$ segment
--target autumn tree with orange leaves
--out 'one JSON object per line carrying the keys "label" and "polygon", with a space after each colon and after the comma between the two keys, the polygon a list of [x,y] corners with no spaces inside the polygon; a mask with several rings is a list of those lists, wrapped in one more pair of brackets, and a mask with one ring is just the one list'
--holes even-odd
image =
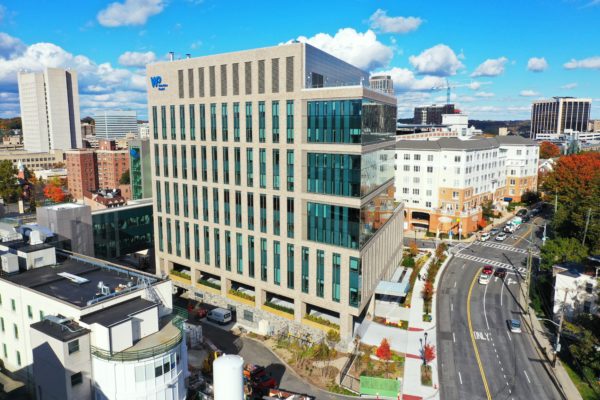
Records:
{"label": "autumn tree with orange leaves", "polygon": [[556,157],[560,156],[561,152],[559,146],[547,141],[544,141],[540,143],[540,156],[539,154],[540,159],[547,159]]}
{"label": "autumn tree with orange leaves", "polygon": [[583,239],[588,212],[590,216],[586,237],[586,245],[593,251],[600,250],[600,152],[587,152],[586,153],[570,155],[559,158],[552,171],[548,173],[544,180],[544,191],[553,202],[557,195],[558,203],[558,208],[553,218],[552,225],[554,231],[559,237]]}
{"label": "autumn tree with orange leaves", "polygon": [[64,191],[60,185],[58,180],[53,180],[48,183],[43,190],[45,198],[49,199],[55,203],[59,203],[64,202],[67,196]]}

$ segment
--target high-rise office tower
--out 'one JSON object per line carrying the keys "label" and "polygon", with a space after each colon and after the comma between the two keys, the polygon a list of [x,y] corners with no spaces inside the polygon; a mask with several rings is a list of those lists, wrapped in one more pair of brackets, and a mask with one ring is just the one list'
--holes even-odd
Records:
{"label": "high-rise office tower", "polygon": [[531,119],[531,139],[548,140],[557,139],[567,130],[571,130],[577,132],[587,132],[592,99],[565,97],[553,97],[552,99],[536,101],[532,102]]}
{"label": "high-rise office tower", "polygon": [[18,77],[19,96],[22,122],[24,147],[26,151],[45,152],[55,149],[64,150],[82,147],[77,72],[56,68],[47,68],[42,72],[19,72]]}
{"label": "high-rise office tower", "polygon": [[445,114],[455,114],[455,104],[448,104],[438,105],[434,104],[432,105],[415,107],[414,112],[413,123],[418,124],[433,125],[437,125],[442,124],[442,116]]}
{"label": "high-rise office tower", "polygon": [[299,324],[325,320],[338,327],[343,338],[351,337],[355,324],[361,320],[380,280],[390,277],[402,258],[403,207],[394,201],[394,158],[396,98],[364,86],[369,74],[305,43],[293,43],[274,47],[159,63],[148,66],[148,101],[151,133],[154,215],[158,274],[178,272],[174,283],[197,293],[216,293],[236,307],[238,318],[254,326],[278,312],[270,304],[287,310],[284,314]]}
{"label": "high-rise office tower", "polygon": [[372,89],[381,91],[388,94],[392,95],[394,94],[393,81],[390,75],[376,75],[370,77],[370,86]]}
{"label": "high-rise office tower", "polygon": [[94,115],[95,127],[95,134],[98,139],[104,139],[113,140],[123,138],[129,134],[130,135],[138,136],[138,132],[137,115],[136,111],[116,111],[112,110],[100,112]]}

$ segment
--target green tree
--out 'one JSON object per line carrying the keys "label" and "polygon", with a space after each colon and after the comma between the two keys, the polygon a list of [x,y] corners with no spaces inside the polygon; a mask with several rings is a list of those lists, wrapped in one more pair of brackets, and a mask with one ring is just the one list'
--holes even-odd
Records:
{"label": "green tree", "polygon": [[17,171],[13,164],[10,160],[5,160],[0,163],[0,197],[4,199],[4,201],[8,203],[16,201],[21,191],[17,183],[16,177]]}
{"label": "green tree", "polygon": [[527,205],[532,205],[540,201],[541,198],[538,192],[527,190],[522,194],[521,198],[522,202],[526,204]]}
{"label": "green tree", "polygon": [[546,242],[542,249],[541,256],[541,265],[542,269],[550,270],[553,265],[569,261],[570,262],[581,262],[588,256],[588,249],[577,239],[573,238],[556,238]]}
{"label": "green tree", "polygon": [[119,180],[119,183],[123,185],[126,185],[130,184],[130,171],[128,170],[126,170],[122,175]]}
{"label": "green tree", "polygon": [[491,200],[482,203],[482,214],[484,219],[490,221],[494,216],[493,204]]}
{"label": "green tree", "polygon": [[592,332],[588,330],[584,330],[583,335],[579,341],[569,346],[569,348],[574,358],[578,360],[583,366],[591,369],[597,374],[600,370],[600,353],[597,349],[600,344],[597,338],[593,336]]}

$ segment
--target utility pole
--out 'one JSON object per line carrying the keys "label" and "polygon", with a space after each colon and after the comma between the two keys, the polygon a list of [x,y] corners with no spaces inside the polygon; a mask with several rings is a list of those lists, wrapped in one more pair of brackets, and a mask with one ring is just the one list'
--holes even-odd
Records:
{"label": "utility pole", "polygon": [[591,214],[591,208],[589,208],[588,211],[586,221],[585,230],[584,228],[584,233],[582,241],[582,245],[585,245],[585,242],[589,225]]}
{"label": "utility pole", "polygon": [[532,265],[532,250],[530,245],[528,248],[527,264],[526,279],[526,313],[529,314],[530,302],[529,294],[530,290],[530,280]]}
{"label": "utility pole", "polygon": [[560,336],[562,331],[562,327],[564,319],[564,312],[566,304],[567,297],[569,290],[565,288],[565,294],[561,308],[560,322],[559,323],[554,352],[554,356],[553,358],[552,365],[553,369],[556,365],[557,357],[557,355],[560,350]]}

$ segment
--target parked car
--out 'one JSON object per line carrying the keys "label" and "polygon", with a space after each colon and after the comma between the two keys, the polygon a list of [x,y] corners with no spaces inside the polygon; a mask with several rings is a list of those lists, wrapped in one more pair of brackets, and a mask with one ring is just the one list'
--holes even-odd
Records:
{"label": "parked car", "polygon": [[492,276],[491,274],[487,274],[482,272],[479,277],[479,284],[486,285],[490,282]]}
{"label": "parked car", "polygon": [[487,265],[483,267],[482,273],[489,275],[492,275],[494,271],[494,268],[492,266],[488,265]]}
{"label": "parked car", "polygon": [[494,228],[490,230],[490,234],[493,236],[499,233],[500,231],[500,229],[496,228]]}
{"label": "parked car", "polygon": [[482,242],[484,242],[490,239],[491,236],[489,232],[484,232],[486,233],[482,233],[479,239]]}
{"label": "parked car", "polygon": [[207,319],[212,322],[223,325],[228,323],[232,321],[232,316],[231,311],[221,308],[216,308],[210,311],[209,311],[207,315]]}
{"label": "parked car", "polygon": [[521,321],[517,319],[511,319],[507,321],[510,331],[514,333],[520,333],[522,332],[521,325]]}
{"label": "parked car", "polygon": [[494,273],[495,276],[500,278],[503,279],[505,278],[507,272],[505,268],[497,268]]}
{"label": "parked car", "polygon": [[517,216],[522,217],[526,215],[527,213],[527,209],[520,209],[516,214]]}
{"label": "parked car", "polygon": [[509,236],[504,232],[500,232],[495,238],[496,241],[503,241]]}
{"label": "parked car", "polygon": [[531,218],[530,215],[526,215],[522,217],[522,221],[524,222],[528,222],[530,219]]}

